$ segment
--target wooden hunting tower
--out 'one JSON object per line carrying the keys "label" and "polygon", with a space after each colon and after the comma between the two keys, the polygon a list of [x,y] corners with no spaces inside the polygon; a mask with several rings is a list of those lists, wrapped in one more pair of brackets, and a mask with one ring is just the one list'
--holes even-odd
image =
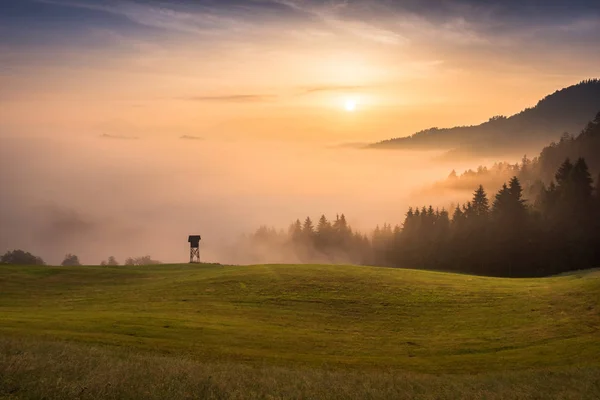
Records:
{"label": "wooden hunting tower", "polygon": [[191,235],[188,237],[188,241],[190,244],[190,263],[200,263],[199,243],[201,239],[201,235]]}

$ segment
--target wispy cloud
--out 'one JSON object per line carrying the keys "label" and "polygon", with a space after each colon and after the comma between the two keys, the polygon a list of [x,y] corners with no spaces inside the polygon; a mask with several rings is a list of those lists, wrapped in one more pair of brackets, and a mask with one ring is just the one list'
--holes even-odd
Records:
{"label": "wispy cloud", "polygon": [[[73,7],[99,11],[127,18],[131,21],[141,25],[173,31],[207,35],[223,32],[229,33],[234,32],[259,30],[264,27],[261,23],[261,19],[264,14],[264,9],[259,9],[252,11],[252,6],[244,7],[246,14],[235,14],[230,8],[213,3],[208,3],[199,2],[184,8],[176,3],[158,3],[153,2],[141,3],[128,0],[112,0],[104,3],[81,0],[35,0],[42,3],[66,7]],[[274,5],[283,6],[295,12],[320,21],[326,25],[329,29],[360,38],[377,42],[396,45],[405,42],[406,38],[396,32],[356,19],[348,19],[342,16],[340,11],[347,7],[347,2],[334,1],[318,5],[313,3],[295,0],[271,0],[266,2],[256,1],[254,5],[269,3]]]}
{"label": "wispy cloud", "polygon": [[[85,0],[34,0],[42,3],[100,11],[125,18],[139,25],[175,32],[181,32],[221,39],[236,33],[244,33],[241,37],[245,39],[256,33],[271,37],[274,31],[280,36],[285,34],[328,37],[332,35],[342,38],[351,37],[374,43],[394,46],[425,42],[430,44],[447,43],[458,45],[493,45],[500,41],[512,43],[509,39],[522,31],[530,32],[544,25],[544,18],[548,18],[553,28],[568,34],[595,33],[594,25],[600,12],[575,16],[575,11],[560,15],[544,16],[551,11],[540,8],[536,15],[530,16],[528,7],[508,6],[500,3],[488,2],[481,3],[474,0],[450,0],[437,7],[415,1],[397,2],[366,0],[349,1],[345,0],[314,1],[308,0],[254,0],[241,5],[228,2],[199,1],[189,2],[172,2],[120,0],[93,1]],[[280,24],[287,18],[295,18],[288,24]],[[281,9],[289,10],[284,14],[278,14]]]}
{"label": "wispy cloud", "polygon": [[322,92],[328,92],[351,91],[355,91],[368,89],[374,86],[358,85],[320,85],[316,86],[303,87],[299,88],[301,92],[300,94],[310,94]]}
{"label": "wispy cloud", "polygon": [[370,23],[355,19],[351,19],[345,18],[341,12],[349,6],[348,1],[332,1],[321,4],[316,4],[300,0],[270,0],[274,3],[284,5],[290,8],[307,14],[320,20],[333,29],[364,39],[385,44],[396,45],[407,43],[408,39],[404,36],[398,33]]}
{"label": "wispy cloud", "polygon": [[183,135],[179,137],[179,139],[186,140],[204,140],[204,138],[199,136],[191,135]]}
{"label": "wispy cloud", "polygon": [[273,95],[253,94],[235,94],[233,95],[226,95],[204,96],[194,96],[179,98],[183,100],[203,102],[238,102],[243,103],[262,102],[266,102],[275,100],[278,97]]}
{"label": "wispy cloud", "polygon": [[99,135],[101,138],[110,139],[130,140],[135,140],[139,139],[138,137],[134,136],[121,135],[113,134],[105,134],[107,133]]}
{"label": "wispy cloud", "polygon": [[175,9],[174,4],[168,5],[164,3],[149,3],[145,4],[127,0],[111,1],[105,3],[71,0],[35,0],[42,3],[53,4],[59,6],[80,8],[104,12],[124,17],[135,23],[145,26],[167,30],[199,34],[211,34],[217,31],[227,31],[238,30],[250,26],[240,19],[231,17],[218,8],[205,6],[191,8],[186,10]]}

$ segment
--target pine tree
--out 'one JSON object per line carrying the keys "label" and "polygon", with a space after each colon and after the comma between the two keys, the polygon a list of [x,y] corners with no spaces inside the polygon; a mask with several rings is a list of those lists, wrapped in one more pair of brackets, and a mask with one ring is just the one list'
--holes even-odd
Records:
{"label": "pine tree", "polygon": [[427,210],[427,215],[431,218],[433,218],[435,214],[435,212],[431,204]]}
{"label": "pine tree", "polygon": [[379,239],[381,234],[381,230],[379,226],[380,225],[376,225],[375,229],[373,231],[372,235],[373,241],[375,241]]}
{"label": "pine tree", "polygon": [[450,223],[449,214],[443,207],[442,209],[439,213],[436,220],[436,231],[440,234],[446,234],[450,226]]}
{"label": "pine tree", "polygon": [[320,235],[328,234],[331,228],[331,225],[325,216],[326,215],[322,215],[318,221],[316,233]]}
{"label": "pine tree", "polygon": [[415,233],[416,228],[416,224],[415,215],[412,207],[410,207],[405,215],[405,217],[404,221],[402,225],[402,236],[405,238],[411,238]]}
{"label": "pine tree", "polygon": [[314,239],[314,229],[313,224],[311,219],[307,216],[303,224],[302,231],[303,240],[307,243],[312,243]]}
{"label": "pine tree", "polygon": [[337,223],[337,234],[342,245],[345,247],[349,246],[350,241],[352,233],[352,229],[348,224],[345,216],[342,212]]}
{"label": "pine tree", "polygon": [[326,215],[322,215],[319,220],[317,226],[315,234],[316,246],[323,250],[327,250],[331,243],[331,233],[332,229],[331,225],[325,216]]}
{"label": "pine tree", "polygon": [[502,224],[507,223],[514,226],[519,226],[524,222],[526,211],[525,201],[522,197],[522,189],[518,178],[514,177],[510,180],[509,187],[505,183],[496,195],[493,205],[493,213],[497,221]]}
{"label": "pine tree", "polygon": [[493,203],[493,212],[497,217],[502,218],[509,208],[510,206],[510,199],[511,195],[507,186],[505,182],[500,191],[495,195],[495,199]]}
{"label": "pine tree", "polygon": [[574,196],[576,196],[578,201],[583,203],[588,202],[592,198],[593,190],[593,181],[589,172],[588,166],[583,158],[579,158],[573,167],[571,173],[572,188]]}
{"label": "pine tree", "polygon": [[340,237],[344,237],[347,236],[349,230],[349,226],[348,225],[344,214],[336,215],[336,219],[332,225],[333,232]]}
{"label": "pine tree", "polygon": [[472,203],[470,202],[465,203],[467,204],[463,204],[462,209],[465,219],[468,219],[472,217],[474,213],[473,210]]}
{"label": "pine tree", "polygon": [[525,202],[526,202],[523,198],[523,190],[518,178],[515,175],[509,182],[508,193],[510,197],[511,203],[511,212],[514,216],[514,218],[522,218],[526,210]]}
{"label": "pine tree", "polygon": [[461,209],[460,205],[457,205],[453,213],[452,220],[452,224],[455,225],[461,224],[464,218],[464,213]]}
{"label": "pine tree", "polygon": [[559,189],[567,187],[570,180],[570,176],[573,169],[573,166],[568,157],[562,164],[559,169],[555,175],[556,183]]}
{"label": "pine tree", "polygon": [[[600,174],[599,174],[596,180],[596,182],[594,192],[596,203],[597,210],[600,211]],[[599,112],[599,116],[600,118],[600,114]]]}
{"label": "pine tree", "polygon": [[488,215],[489,209],[489,202],[486,194],[482,185],[480,185],[478,189],[474,192],[472,203],[472,207],[474,215],[478,217],[484,217]]}
{"label": "pine tree", "polygon": [[547,187],[543,186],[538,200],[537,205],[540,210],[545,217],[550,217],[553,211],[557,204],[558,196],[558,191],[556,186],[554,182],[551,182]]}
{"label": "pine tree", "polygon": [[528,181],[531,177],[532,172],[531,169],[532,161],[527,158],[527,155],[524,155],[521,162],[520,171],[520,175],[523,180]]}
{"label": "pine tree", "polygon": [[303,232],[306,233],[313,233],[314,229],[312,221],[310,217],[308,216],[307,216],[304,222],[303,227]]}
{"label": "pine tree", "polygon": [[289,236],[292,241],[293,242],[297,243],[297,242],[301,241],[302,236],[303,232],[302,224],[298,218],[295,222],[290,225],[289,232]]}
{"label": "pine tree", "polygon": [[343,230],[344,228],[349,229],[346,218],[344,213],[342,213],[340,217],[340,226],[341,226]]}

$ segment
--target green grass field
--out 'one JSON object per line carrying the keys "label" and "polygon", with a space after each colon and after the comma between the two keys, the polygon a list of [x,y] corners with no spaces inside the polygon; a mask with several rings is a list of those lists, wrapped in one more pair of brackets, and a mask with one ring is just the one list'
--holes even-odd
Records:
{"label": "green grass field", "polygon": [[600,398],[600,270],[542,279],[504,279],[411,270],[348,266],[304,265],[228,266],[210,265],[165,265],[148,267],[0,267],[0,398],[295,398],[532,398]]}

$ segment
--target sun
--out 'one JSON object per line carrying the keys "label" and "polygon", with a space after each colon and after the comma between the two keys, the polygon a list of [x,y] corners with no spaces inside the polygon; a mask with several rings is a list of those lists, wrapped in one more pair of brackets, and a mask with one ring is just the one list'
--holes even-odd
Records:
{"label": "sun", "polygon": [[347,112],[351,112],[355,111],[357,105],[357,101],[354,99],[346,99],[344,107]]}

